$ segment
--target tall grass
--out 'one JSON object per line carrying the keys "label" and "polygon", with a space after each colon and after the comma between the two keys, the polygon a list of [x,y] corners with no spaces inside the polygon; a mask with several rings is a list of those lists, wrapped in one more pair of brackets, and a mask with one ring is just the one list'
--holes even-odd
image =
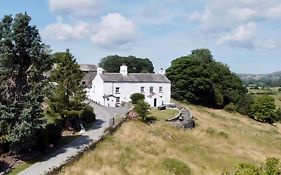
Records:
{"label": "tall grass", "polygon": [[[60,173],[70,175],[75,174],[94,174],[138,175],[183,174],[181,173],[199,175],[205,174],[212,175],[220,174],[225,170],[232,170],[241,162],[261,163],[267,156],[281,158],[281,125],[274,126],[257,122],[239,114],[235,113],[228,113],[222,110],[216,110],[196,106],[188,105],[192,112],[196,123],[196,128],[192,130],[188,130],[178,129],[163,121],[167,117],[164,117],[163,111],[154,113],[154,115],[159,121],[152,125],[148,125],[138,121],[130,121],[124,124],[113,135],[108,137],[92,151],[86,153],[76,162],[71,165],[65,167]],[[165,111],[168,113],[172,111]]]}

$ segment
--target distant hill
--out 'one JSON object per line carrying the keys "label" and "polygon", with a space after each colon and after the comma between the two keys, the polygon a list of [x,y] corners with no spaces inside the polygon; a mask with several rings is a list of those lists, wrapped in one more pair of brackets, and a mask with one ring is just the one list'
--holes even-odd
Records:
{"label": "distant hill", "polygon": [[275,72],[267,74],[238,74],[238,75],[244,83],[245,84],[247,85],[252,84],[262,85],[275,86],[281,86],[281,71],[276,71],[278,72]]}
{"label": "distant hill", "polygon": [[259,80],[266,79],[277,80],[281,78],[281,71],[276,71],[278,72],[275,72],[267,74],[238,74],[239,77],[243,80],[250,80],[248,79]]}

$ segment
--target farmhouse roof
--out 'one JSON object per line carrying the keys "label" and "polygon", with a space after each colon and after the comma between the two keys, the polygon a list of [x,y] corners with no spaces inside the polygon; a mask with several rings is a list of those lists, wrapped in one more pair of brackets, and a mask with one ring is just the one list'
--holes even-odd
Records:
{"label": "farmhouse roof", "polygon": [[83,72],[96,72],[97,70],[97,66],[93,64],[79,64],[80,66],[80,70]]}
{"label": "farmhouse roof", "polygon": [[120,73],[105,73],[100,75],[104,82],[129,82],[131,83],[136,82],[153,83],[170,83],[170,81],[166,76],[161,74],[147,73],[131,73],[126,76],[125,76]]}
{"label": "farmhouse roof", "polygon": [[83,87],[90,88],[92,86],[92,82],[95,77],[97,73],[95,72],[89,72],[85,73],[82,79],[82,82],[84,82]]}

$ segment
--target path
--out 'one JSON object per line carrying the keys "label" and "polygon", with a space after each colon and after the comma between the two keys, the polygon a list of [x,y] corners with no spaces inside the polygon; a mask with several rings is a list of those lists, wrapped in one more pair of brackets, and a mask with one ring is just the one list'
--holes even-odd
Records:
{"label": "path", "polygon": [[39,162],[36,163],[31,166],[20,173],[20,175],[38,175],[45,174],[49,171],[55,167],[59,167],[66,161],[70,158],[78,154],[86,148],[90,144],[97,141],[101,138],[104,133],[105,129],[109,127],[109,120],[116,115],[123,116],[128,112],[128,109],[123,107],[114,108],[101,106],[94,103],[88,101],[90,105],[94,108],[96,115],[97,120],[96,121],[91,128],[82,135],[68,144],[58,150]]}

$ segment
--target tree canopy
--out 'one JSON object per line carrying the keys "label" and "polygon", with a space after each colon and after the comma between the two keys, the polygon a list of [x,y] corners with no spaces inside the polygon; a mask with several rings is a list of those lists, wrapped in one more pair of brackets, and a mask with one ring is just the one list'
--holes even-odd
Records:
{"label": "tree canopy", "polygon": [[0,22],[0,105],[0,134],[1,140],[7,140],[15,150],[21,150],[32,146],[37,138],[37,132],[43,128],[45,123],[42,105],[43,99],[45,95],[47,84],[47,79],[43,75],[43,73],[51,68],[51,61],[48,48],[41,40],[39,33],[35,26],[31,26],[30,23],[31,17],[26,14],[19,13],[14,18],[11,16],[5,16]]}
{"label": "tree canopy", "polygon": [[131,73],[138,73],[145,72],[152,73],[154,72],[154,68],[152,62],[147,58],[144,59],[135,57],[136,56],[130,56],[126,57],[115,55],[111,55],[104,58],[102,58],[99,64],[100,68],[101,67],[108,72],[119,72],[119,69],[122,64],[126,64],[128,67],[128,72]]}
{"label": "tree canopy", "polygon": [[246,94],[247,90],[242,84],[242,82],[238,76],[230,71],[228,67],[220,62],[216,62],[208,49],[198,49],[192,51],[192,54],[178,58],[172,61],[172,65],[166,70],[167,77],[171,80],[172,92],[172,97],[179,100],[184,100],[188,101],[192,103],[221,108],[230,103],[236,103]]}
{"label": "tree canopy", "polygon": [[51,112],[53,112],[60,115],[60,116],[63,121],[64,126],[73,128],[74,129],[79,129],[80,118],[82,114],[86,107],[84,103],[83,103],[86,97],[85,92],[82,87],[80,82],[83,76],[83,74],[78,63],[77,64],[76,60],[69,50],[65,50],[67,51],[59,57],[60,62],[58,62],[57,67],[51,73],[50,80],[57,84],[52,88],[50,98],[49,96],[50,101],[49,104]]}

